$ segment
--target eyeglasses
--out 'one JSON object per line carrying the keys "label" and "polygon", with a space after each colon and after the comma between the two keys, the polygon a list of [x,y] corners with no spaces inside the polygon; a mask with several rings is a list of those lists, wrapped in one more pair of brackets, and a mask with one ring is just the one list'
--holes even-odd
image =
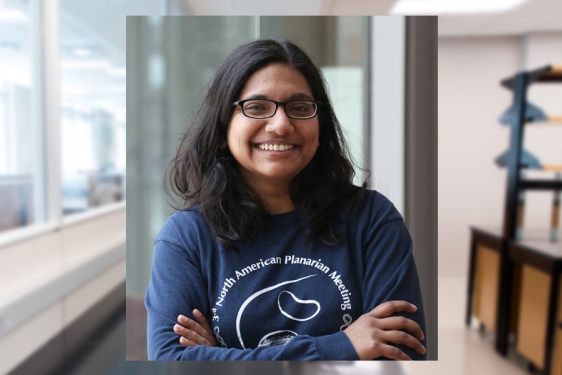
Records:
{"label": "eyeglasses", "polygon": [[240,106],[244,115],[250,118],[261,119],[273,117],[276,113],[278,106],[283,105],[286,115],[292,119],[309,119],[316,116],[318,107],[323,103],[317,101],[303,100],[294,100],[285,102],[281,102],[265,99],[248,99],[244,100],[240,100],[231,104],[234,106]]}

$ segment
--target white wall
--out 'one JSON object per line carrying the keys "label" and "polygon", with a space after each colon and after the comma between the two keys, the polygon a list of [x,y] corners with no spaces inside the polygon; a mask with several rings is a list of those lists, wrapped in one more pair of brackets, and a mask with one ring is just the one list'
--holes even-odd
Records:
{"label": "white wall", "polygon": [[0,247],[0,374],[6,373],[15,367],[104,297],[125,280],[125,208],[84,221],[64,226],[60,229],[7,246]]}
{"label": "white wall", "polygon": [[[439,274],[467,274],[469,249],[469,226],[474,226],[502,227],[507,176],[506,171],[495,166],[494,159],[508,147],[509,129],[496,121],[502,112],[510,106],[512,99],[511,92],[501,87],[498,82],[524,68],[533,69],[549,64],[562,64],[562,34],[541,34],[518,37],[443,38],[439,40],[439,187]],[[562,164],[562,153],[560,147],[562,136],[562,126],[533,125],[526,128],[525,148],[540,158],[543,164]],[[527,194],[525,227],[543,227],[548,230],[552,193],[536,193]],[[531,86],[529,100],[553,114],[562,114],[562,85],[544,85]]]}

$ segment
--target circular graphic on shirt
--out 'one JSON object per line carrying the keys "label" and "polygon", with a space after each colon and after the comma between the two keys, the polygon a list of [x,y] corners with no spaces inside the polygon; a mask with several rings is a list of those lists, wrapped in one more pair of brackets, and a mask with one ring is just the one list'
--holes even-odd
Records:
{"label": "circular graphic on shirt", "polygon": [[[320,305],[317,301],[311,300],[301,300],[293,294],[287,291],[283,291],[278,294],[278,307],[281,313],[292,320],[301,321],[309,320],[316,316],[320,311]],[[242,348],[246,349],[242,336],[241,327],[241,322],[244,311],[249,304],[259,296],[279,288],[285,285],[297,283],[301,281],[317,275],[313,274],[298,279],[285,281],[260,290],[254,293],[244,301],[239,310],[236,319],[236,330],[239,341]],[[283,345],[299,334],[292,331],[284,330],[271,332],[263,336],[258,346],[264,346]],[[308,316],[300,317],[295,316],[291,313],[289,304],[295,305],[310,305],[316,307],[314,313],[307,313]],[[286,301],[282,302],[282,297],[286,293],[290,294],[290,299]]]}
{"label": "circular graphic on shirt", "polygon": [[271,332],[263,337],[259,342],[258,346],[271,346],[284,345],[290,341],[294,337],[299,335],[293,331],[287,330],[281,330],[279,331]]}
{"label": "circular graphic on shirt", "polygon": [[[282,291],[278,296],[278,307],[281,313],[288,318],[297,321],[306,321],[311,319],[315,317],[319,313],[321,309],[320,305],[317,301],[313,300],[302,300],[298,298],[292,293],[288,291]],[[296,305],[294,304],[307,305],[312,305],[316,306],[316,311],[311,315],[309,317],[299,318],[292,315],[288,312],[283,309],[282,305],[285,305],[286,309],[291,305]],[[282,299],[283,294],[288,294],[293,300]]]}

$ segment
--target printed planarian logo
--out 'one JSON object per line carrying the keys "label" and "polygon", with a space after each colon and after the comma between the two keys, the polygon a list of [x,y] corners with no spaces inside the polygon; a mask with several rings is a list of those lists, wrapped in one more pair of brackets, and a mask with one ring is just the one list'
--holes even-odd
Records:
{"label": "printed planarian logo", "polygon": [[[241,326],[244,319],[248,320],[252,318],[250,312],[253,301],[255,306],[259,303],[258,298],[264,296],[275,299],[279,313],[288,319],[298,322],[309,321],[317,317],[322,308],[321,303],[314,299],[300,299],[296,292],[287,290],[289,286],[305,282],[322,274],[326,274],[336,287],[338,292],[341,296],[341,302],[340,307],[342,311],[350,310],[352,306],[350,297],[351,293],[346,287],[337,271],[333,271],[319,259],[315,260],[308,258],[296,257],[292,254],[284,257],[273,257],[254,263],[234,272],[234,277],[226,278],[219,296],[216,301],[215,305],[212,309],[215,335],[221,346],[227,347],[220,334],[219,321],[219,311],[225,304],[225,299],[231,289],[236,287],[238,281],[258,270],[273,265],[305,265],[315,269],[310,274],[296,279],[288,280],[271,285],[254,292],[245,299],[238,310],[235,321],[237,337],[242,348],[246,349],[247,345],[244,341],[244,333]],[[266,333],[259,341],[258,346],[270,346],[283,345],[290,341],[293,337],[298,336],[297,332],[285,329],[279,329]],[[344,329],[352,323],[352,317],[345,312],[342,316],[343,324],[339,330]],[[302,307],[299,314],[293,313],[295,304]]]}

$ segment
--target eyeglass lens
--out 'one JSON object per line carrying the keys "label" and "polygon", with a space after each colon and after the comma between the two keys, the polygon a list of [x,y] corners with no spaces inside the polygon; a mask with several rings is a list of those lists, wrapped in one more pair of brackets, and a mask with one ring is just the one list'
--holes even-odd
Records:
{"label": "eyeglass lens", "polygon": [[[276,107],[276,103],[266,100],[249,100],[243,104],[244,113],[248,116],[258,118],[264,118],[272,116],[275,112]],[[285,111],[288,117],[295,118],[309,118],[314,116],[316,111],[316,105],[314,102],[306,101],[290,101],[284,105]]]}

